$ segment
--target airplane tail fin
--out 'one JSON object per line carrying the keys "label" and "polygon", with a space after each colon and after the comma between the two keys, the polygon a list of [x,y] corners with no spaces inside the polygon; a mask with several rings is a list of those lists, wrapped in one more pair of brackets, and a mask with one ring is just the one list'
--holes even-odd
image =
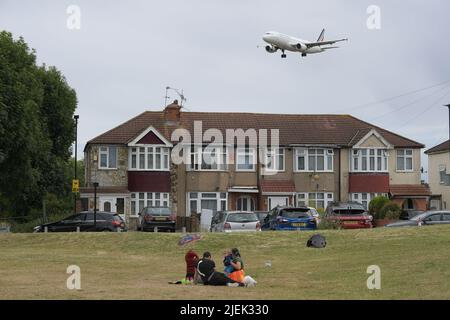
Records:
{"label": "airplane tail fin", "polygon": [[322,42],[324,39],[325,28],[324,30],[323,28],[317,40],[317,42]]}

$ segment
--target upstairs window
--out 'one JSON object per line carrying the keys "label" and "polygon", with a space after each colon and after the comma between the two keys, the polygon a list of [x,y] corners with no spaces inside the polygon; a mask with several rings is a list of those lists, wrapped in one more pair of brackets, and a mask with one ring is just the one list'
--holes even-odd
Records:
{"label": "upstairs window", "polygon": [[165,171],[169,170],[169,148],[165,147],[147,146],[149,147],[132,147],[130,154],[130,170],[137,170],[160,171]]}
{"label": "upstairs window", "polygon": [[217,146],[213,147],[211,146],[207,147],[197,146],[191,146],[190,153],[190,162],[187,166],[188,170],[216,171],[227,170],[227,147]]}
{"label": "upstairs window", "polygon": [[333,149],[312,148],[310,149],[303,148],[299,148],[295,150],[295,165],[296,171],[300,171],[329,172],[333,171],[333,161],[334,153]]}
{"label": "upstairs window", "polygon": [[99,168],[102,169],[117,169],[117,147],[115,146],[100,146],[99,149]]}
{"label": "upstairs window", "polygon": [[236,156],[237,160],[236,167],[236,171],[255,171],[256,158],[255,155],[255,149],[251,148],[237,148],[236,151]]}
{"label": "upstairs window", "polygon": [[269,171],[284,171],[285,169],[285,149],[281,148],[269,148],[267,149],[266,158],[266,170]]}
{"label": "upstairs window", "polygon": [[351,168],[352,172],[386,172],[388,167],[387,162],[388,155],[387,150],[383,149],[368,148],[366,149],[355,149],[351,150]]}
{"label": "upstairs window", "polygon": [[411,149],[399,149],[401,150],[397,150],[397,170],[400,171],[413,171],[413,150]]}

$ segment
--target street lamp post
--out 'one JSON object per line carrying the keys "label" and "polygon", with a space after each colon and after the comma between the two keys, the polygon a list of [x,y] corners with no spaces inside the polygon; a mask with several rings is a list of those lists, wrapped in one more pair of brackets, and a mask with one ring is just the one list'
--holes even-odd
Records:
{"label": "street lamp post", "polygon": [[[75,125],[75,152],[74,156],[75,160],[74,169],[74,180],[78,179],[77,178],[77,130],[79,115],[74,115]],[[77,194],[78,193],[74,192],[74,214],[76,214],[76,208]]]}
{"label": "street lamp post", "polygon": [[97,188],[99,185],[98,181],[93,183],[94,189],[94,230],[96,230],[96,222],[97,204]]}
{"label": "street lamp post", "polygon": [[[446,104],[448,105],[443,105],[448,108],[449,112],[449,140],[450,138],[450,104]],[[449,141],[449,152],[450,150],[450,139]]]}

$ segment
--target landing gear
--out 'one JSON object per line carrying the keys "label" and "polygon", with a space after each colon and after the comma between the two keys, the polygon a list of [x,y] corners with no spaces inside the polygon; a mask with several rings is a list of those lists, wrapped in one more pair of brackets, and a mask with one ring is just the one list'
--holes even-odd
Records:
{"label": "landing gear", "polygon": [[286,53],[285,55],[284,50],[282,50],[282,53],[281,58],[286,58]]}
{"label": "landing gear", "polygon": [[301,57],[306,57],[308,55],[305,53],[300,54],[303,56]]}

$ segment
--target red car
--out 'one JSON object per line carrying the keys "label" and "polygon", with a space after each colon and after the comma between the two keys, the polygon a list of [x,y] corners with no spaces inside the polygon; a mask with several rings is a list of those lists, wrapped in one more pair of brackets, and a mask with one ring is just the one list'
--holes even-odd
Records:
{"label": "red car", "polygon": [[373,218],[367,211],[362,204],[355,202],[334,202],[329,204],[326,210],[325,216],[324,218],[330,221],[337,222],[341,228],[346,229],[373,228],[372,222]]}

